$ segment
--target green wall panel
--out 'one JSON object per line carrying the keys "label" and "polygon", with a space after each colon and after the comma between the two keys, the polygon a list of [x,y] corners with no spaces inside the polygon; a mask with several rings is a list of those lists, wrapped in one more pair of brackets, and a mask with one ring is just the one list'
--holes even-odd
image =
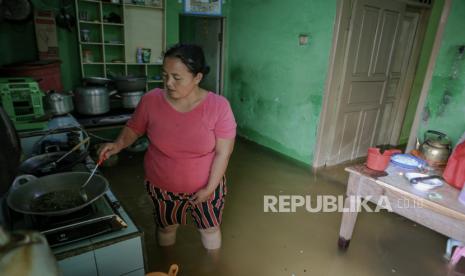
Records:
{"label": "green wall panel", "polygon": [[[289,1],[271,0],[265,1],[253,0],[244,0],[240,1],[232,1],[229,14],[228,69],[226,95],[229,98],[239,126],[239,134],[249,139],[307,164],[312,163],[317,131],[329,61],[336,10],[336,0],[322,1],[293,0],[291,5]],[[298,36],[302,33],[309,35],[309,44],[299,46]]]}
{"label": "green wall panel", "polygon": [[444,132],[452,138],[453,142],[457,142],[459,138],[465,131],[465,52],[459,53],[460,47],[465,47],[465,1],[459,0],[453,0],[449,17],[447,21],[442,41],[434,70],[430,88],[419,129],[418,135],[422,136],[425,130],[431,129]]}

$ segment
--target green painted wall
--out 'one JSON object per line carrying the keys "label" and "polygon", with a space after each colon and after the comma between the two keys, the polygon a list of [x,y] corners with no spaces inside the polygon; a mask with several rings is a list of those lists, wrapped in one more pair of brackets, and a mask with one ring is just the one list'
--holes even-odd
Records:
{"label": "green painted wall", "polygon": [[23,23],[14,23],[4,22],[0,23],[0,66],[6,64],[17,62],[33,60],[37,59],[37,52],[36,47],[34,25],[32,19]]}
{"label": "green painted wall", "polygon": [[[299,0],[288,1],[274,0],[242,0],[231,2],[229,17],[229,57],[226,96],[229,98],[239,126],[239,134],[256,142],[307,164],[312,163],[317,131],[329,61],[336,10],[336,0],[321,0],[317,1]],[[299,46],[298,37],[302,32],[309,35],[309,45]]]}
{"label": "green painted wall", "polygon": [[[32,19],[24,23],[17,23],[13,24],[6,22],[0,23],[0,47],[1,51],[0,60],[0,65],[25,61],[33,61],[37,59],[37,48],[35,38],[35,32],[33,20]],[[58,27],[57,32],[59,47],[59,54],[61,62],[61,66],[62,82],[65,90],[71,90],[75,85],[79,84],[81,76],[80,77],[79,53],[77,41],[76,28],[74,28],[72,33]],[[57,13],[59,6],[59,0],[47,1],[42,1],[32,0],[35,9],[51,9]],[[75,15],[74,5],[72,5],[68,11]]]}
{"label": "green painted wall", "polygon": [[431,53],[436,33],[444,4],[444,0],[435,0],[429,18],[424,40],[422,47],[414,81],[412,85],[411,92],[399,140],[399,144],[406,144],[410,135],[410,131],[413,123],[419,99]]}
{"label": "green painted wall", "polygon": [[418,134],[422,135],[426,130],[431,129],[444,132],[449,135],[455,144],[461,135],[465,132],[465,52],[459,53],[459,46],[465,46],[465,1],[461,0],[453,0],[451,10],[446,25],[441,45],[434,70],[431,84]]}

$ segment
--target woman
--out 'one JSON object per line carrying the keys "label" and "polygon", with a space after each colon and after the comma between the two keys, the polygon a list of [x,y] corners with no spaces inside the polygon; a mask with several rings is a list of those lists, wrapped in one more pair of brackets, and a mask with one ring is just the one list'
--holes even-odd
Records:
{"label": "woman", "polygon": [[126,125],[115,142],[106,144],[102,147],[100,157],[108,158],[135,142],[140,136],[146,134],[151,142],[145,156],[144,164],[146,179],[146,189],[154,202],[158,241],[161,246],[169,246],[175,244],[177,227],[181,224],[186,224],[187,213],[191,215],[201,235],[201,239],[205,248],[211,250],[221,248],[221,234],[220,227],[226,189],[224,176],[234,144],[236,125],[229,103],[225,98],[199,87],[199,83],[208,71],[202,49],[194,45],[178,44],[168,50],[164,56],[163,67],[163,74],[165,89],[156,89],[144,95],[131,118]]}

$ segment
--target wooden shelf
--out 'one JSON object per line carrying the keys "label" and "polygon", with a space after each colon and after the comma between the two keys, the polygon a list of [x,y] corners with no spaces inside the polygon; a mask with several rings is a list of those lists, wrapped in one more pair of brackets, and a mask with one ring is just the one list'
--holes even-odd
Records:
{"label": "wooden shelf", "polygon": [[[155,6],[158,2],[148,1],[154,5],[144,4],[134,4],[132,0],[120,0],[119,3],[114,3],[110,0],[75,0],[77,24],[79,48],[81,61],[80,65],[82,76],[94,76],[107,77],[108,72],[120,75],[138,74],[152,77],[147,82],[146,88],[163,86],[163,80],[153,79],[161,70],[162,62],[158,62],[158,56],[164,51],[165,43],[165,21],[166,11],[163,7],[165,2],[160,0],[160,6]],[[151,49],[151,63],[136,63],[136,52],[138,47]],[[107,15],[112,11],[121,17],[121,23],[113,22],[107,22]],[[87,48],[93,52],[93,62],[83,62]],[[90,29],[89,41],[81,41],[82,29]],[[85,14],[89,20],[80,20],[79,16]],[[147,35],[146,29],[152,30],[153,35]],[[117,59],[123,62],[110,62]]]}
{"label": "wooden shelf", "polygon": [[78,43],[85,45],[102,45],[102,43],[100,42],[81,42],[81,41]]}
{"label": "wooden shelf", "polygon": [[124,46],[124,44],[118,43],[104,43],[105,46]]}
{"label": "wooden shelf", "polygon": [[127,7],[144,8],[154,9],[163,10],[163,7],[147,5],[143,5],[131,4],[124,4],[123,6]]}
{"label": "wooden shelf", "polygon": [[84,24],[94,24],[99,25],[103,22],[97,21],[88,21],[80,20],[79,23]]}
{"label": "wooden shelf", "polygon": [[110,5],[117,5],[121,6],[123,4],[119,3],[105,2],[102,1],[101,3],[103,4]]}
{"label": "wooden shelf", "polygon": [[124,26],[124,24],[122,23],[117,23],[103,22],[103,25],[114,26]]}

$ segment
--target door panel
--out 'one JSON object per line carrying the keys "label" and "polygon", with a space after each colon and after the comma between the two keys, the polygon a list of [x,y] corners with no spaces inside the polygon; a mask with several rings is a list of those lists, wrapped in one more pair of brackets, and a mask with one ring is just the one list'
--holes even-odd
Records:
{"label": "door panel", "polygon": [[353,139],[356,135],[361,115],[361,112],[353,112],[344,114],[344,117],[342,127],[342,132],[343,136],[341,138],[341,143],[339,147],[340,149],[340,154],[341,158],[343,158],[347,160],[352,159],[353,152],[357,141]]}
{"label": "door panel", "polygon": [[391,61],[391,56],[394,48],[394,44],[396,40],[397,26],[401,15],[397,12],[393,12],[387,11],[383,15],[383,19],[380,28],[380,38],[378,41],[378,48],[376,54],[376,59],[374,69],[372,74],[375,76],[380,76],[385,77],[389,74],[386,73]]}
{"label": "door panel", "polygon": [[382,98],[383,82],[354,82],[351,84],[351,88],[349,92],[348,100],[347,104],[350,105],[356,104],[371,103],[375,103],[379,104],[381,102]]}
{"label": "door panel", "polygon": [[363,110],[363,117],[360,132],[360,140],[359,138],[356,154],[352,158],[352,159],[360,157],[365,156],[369,147],[373,145],[374,133],[374,128],[378,119],[379,109],[374,109],[370,110]]}
{"label": "door panel", "polygon": [[[395,143],[393,137],[393,131],[399,111],[400,102],[402,98],[403,84],[405,80],[405,76],[410,58],[416,32],[418,25],[419,15],[412,13],[406,13],[403,18],[400,31],[399,37],[393,58],[392,65],[390,70],[387,91],[384,106],[385,110],[383,113],[383,124],[379,133],[378,144],[390,144]],[[401,124],[400,119],[396,124]]]}
{"label": "door panel", "polygon": [[344,74],[340,97],[335,134],[330,157],[327,164],[334,164],[366,155],[368,147],[373,146],[379,136],[381,120],[379,115],[384,113],[384,106],[386,102],[386,90],[388,86],[390,68],[403,14],[405,10],[405,4],[397,1],[369,0],[356,0],[353,6],[351,26],[349,32],[345,61],[345,68],[349,69]]}
{"label": "door panel", "polygon": [[380,13],[380,9],[375,7],[364,7],[362,17],[362,21],[360,25],[361,30],[360,37],[357,41],[358,45],[357,46],[356,58],[354,62],[355,66],[353,70],[353,76],[368,76],[370,68],[371,60],[371,56],[374,46],[375,40],[372,38],[375,38],[377,30],[377,22],[379,19]]}

